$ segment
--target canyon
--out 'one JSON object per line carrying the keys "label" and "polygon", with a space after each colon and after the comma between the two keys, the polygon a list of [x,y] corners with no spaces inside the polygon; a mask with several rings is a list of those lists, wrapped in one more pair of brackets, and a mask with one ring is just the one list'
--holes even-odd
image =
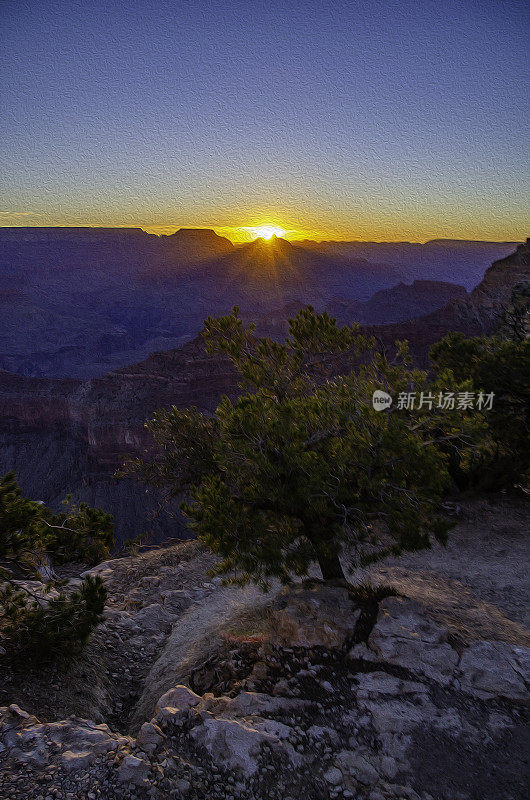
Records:
{"label": "canyon", "polygon": [[[181,407],[192,405],[211,414],[223,393],[233,397],[237,390],[235,374],[227,360],[206,356],[199,337],[179,347],[154,353],[141,362],[87,380],[36,378],[0,371],[0,472],[15,470],[25,494],[57,507],[66,494],[102,508],[116,516],[118,544],[137,535],[150,534],[152,542],[187,534],[178,516],[158,508],[160,498],[127,479],[116,480],[114,474],[126,455],[140,453],[151,444],[144,423],[157,408],[175,405]],[[497,261],[488,269],[479,285],[468,294],[453,299],[442,308],[406,322],[366,327],[366,331],[376,335],[384,345],[391,348],[395,340],[408,339],[415,362],[424,367],[428,365],[428,347],[449,331],[458,330],[468,335],[480,335],[493,330],[515,287],[527,284],[530,276],[530,247],[527,243],[517,247],[514,253]],[[280,339],[286,325],[286,316],[279,313],[274,325],[267,316],[258,319],[269,334],[273,328]],[[346,370],[351,363],[346,356],[342,367]]]}
{"label": "canyon", "polygon": [[[197,335],[206,316],[227,313],[235,303],[251,317],[273,315],[287,303],[310,304],[320,311],[330,303],[349,306],[369,301],[376,291],[391,289],[401,282],[427,278],[434,282],[422,293],[412,288],[410,302],[403,304],[395,297],[392,320],[398,322],[412,315],[423,314],[443,305],[449,297],[435,281],[459,283],[469,290],[477,283],[488,263],[513,251],[513,243],[429,242],[424,245],[361,243],[325,243],[291,242],[275,237],[267,242],[261,239],[238,246],[208,229],[181,229],[172,235],[157,236],[132,228],[0,228],[0,369],[33,377],[92,378],[146,358],[150,353],[180,346]],[[363,322],[369,324],[381,321],[381,301],[371,315],[371,305],[363,307]]]}

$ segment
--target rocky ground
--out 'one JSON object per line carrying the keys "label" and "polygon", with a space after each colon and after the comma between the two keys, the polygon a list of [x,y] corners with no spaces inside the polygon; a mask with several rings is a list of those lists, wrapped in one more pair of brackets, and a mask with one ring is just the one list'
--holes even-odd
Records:
{"label": "rocky ground", "polygon": [[270,800],[348,798],[355,800],[518,800],[525,797],[528,780],[528,696],[530,631],[525,627],[528,553],[527,513],[521,502],[496,498],[494,503],[475,498],[462,505],[449,545],[374,566],[369,576],[374,584],[391,584],[399,594],[370,602],[315,581],[264,594],[254,587],[224,587],[206,575],[213,558],[194,541],[98,565],[109,592],[105,622],[95,634],[80,660],[66,671],[0,676],[0,797],[45,800],[52,798],[155,798]]}

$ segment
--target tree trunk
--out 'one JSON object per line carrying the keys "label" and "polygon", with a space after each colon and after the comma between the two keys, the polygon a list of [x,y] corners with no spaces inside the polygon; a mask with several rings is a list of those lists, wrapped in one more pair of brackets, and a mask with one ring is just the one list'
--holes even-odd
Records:
{"label": "tree trunk", "polygon": [[323,532],[330,527],[326,520],[322,520],[317,524],[307,524],[304,531],[306,536],[311,543],[317,560],[321,570],[324,582],[331,582],[337,585],[348,586],[348,581],[343,571],[341,563],[338,554],[332,554],[333,546],[329,547],[330,541],[326,541],[323,537]]}
{"label": "tree trunk", "polygon": [[342,584],[347,585],[348,582],[344,574],[339,557],[336,555],[326,556],[322,554],[317,554],[317,558],[322,574],[324,581],[331,581]]}

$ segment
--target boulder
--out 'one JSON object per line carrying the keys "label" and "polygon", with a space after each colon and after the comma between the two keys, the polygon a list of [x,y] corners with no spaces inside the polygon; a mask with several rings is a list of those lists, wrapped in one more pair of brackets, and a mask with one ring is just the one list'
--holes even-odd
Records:
{"label": "boulder", "polygon": [[215,763],[220,763],[226,768],[232,770],[238,769],[247,777],[253,775],[258,769],[257,759],[259,755],[261,746],[266,743],[272,745],[277,741],[273,735],[264,731],[260,731],[251,725],[237,720],[218,719],[212,718],[207,719],[193,729],[190,735],[198,744],[204,747]]}
{"label": "boulder", "polygon": [[343,750],[336,756],[335,763],[342,773],[347,773],[356,780],[364,785],[371,786],[378,782],[379,778],[379,774],[363,754],[358,751],[349,751]]}
{"label": "boulder", "polygon": [[184,722],[188,715],[188,710],[183,710],[169,706],[166,706],[159,709],[152,721],[155,724],[161,728],[165,728],[171,725],[175,725],[179,726]]}
{"label": "boulder", "polygon": [[40,767],[48,763],[52,755],[57,752],[59,761],[66,770],[73,771],[84,768],[102,754],[118,750],[132,742],[130,738],[111,732],[106,724],[99,724],[73,716],[68,719],[52,723],[40,723],[38,719],[22,710],[15,704],[8,709],[0,708],[0,740],[6,751],[6,755],[16,761]]}
{"label": "boulder", "polygon": [[184,590],[167,589],[160,592],[160,596],[163,602],[164,608],[168,609],[173,614],[180,613],[188,608],[192,603],[189,593]]}
{"label": "boulder", "polygon": [[142,629],[149,631],[149,633],[166,633],[172,625],[173,615],[171,614],[158,603],[154,603],[141,608],[132,618],[132,623]]}
{"label": "boulder", "polygon": [[148,786],[148,777],[150,769],[150,765],[144,760],[132,755],[128,755],[124,757],[118,770],[118,779],[121,784],[131,784],[135,786]]}
{"label": "boulder", "polygon": [[310,740],[322,742],[323,741],[329,741],[335,747],[339,742],[339,737],[335,729],[326,726],[312,725],[307,730],[307,734]]}
{"label": "boulder", "polygon": [[332,786],[337,786],[341,784],[343,780],[342,772],[336,767],[332,767],[326,771],[323,776],[325,781]]}
{"label": "boulder", "polygon": [[65,750],[60,755],[60,761],[62,766],[68,771],[74,772],[87,767],[95,760],[95,754],[89,750],[83,750],[79,751]]}
{"label": "boulder", "polygon": [[184,685],[179,685],[169,690],[163,695],[159,699],[156,705],[156,712],[165,707],[170,707],[181,710],[187,710],[196,706],[202,698]]}
{"label": "boulder", "polygon": [[[294,765],[300,764],[300,758],[288,740],[292,733],[292,728],[274,719],[265,719],[261,717],[246,716],[241,718],[214,717],[210,712],[196,708],[198,722],[190,733],[191,738],[204,747],[215,763],[221,763],[228,769],[237,769],[246,777],[253,775],[258,767],[257,759],[262,745],[266,744],[273,748],[282,750]],[[225,710],[234,712],[250,710],[250,704],[237,709],[225,705]],[[217,706],[216,710],[217,714],[221,709]]]}
{"label": "boulder", "polygon": [[152,754],[156,749],[159,744],[163,741],[164,737],[160,728],[155,724],[146,721],[141,727],[136,740],[137,746],[147,754]]}

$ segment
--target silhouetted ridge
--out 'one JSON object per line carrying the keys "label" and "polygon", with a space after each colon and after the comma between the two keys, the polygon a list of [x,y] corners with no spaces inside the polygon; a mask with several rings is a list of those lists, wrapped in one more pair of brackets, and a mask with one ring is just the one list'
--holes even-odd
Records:
{"label": "silhouetted ridge", "polygon": [[[332,302],[350,305],[369,301],[376,292],[419,278],[446,279],[448,271],[457,278],[450,281],[471,288],[470,273],[483,274],[485,264],[508,253],[504,245],[489,243],[453,247],[449,244],[411,245],[352,243],[299,243],[276,237],[256,240],[237,246],[211,229],[183,228],[170,235],[157,236],[136,228],[99,228],[87,226],[74,228],[0,228],[0,295],[2,306],[0,333],[0,367],[27,375],[63,377],[92,377],[143,358],[151,352],[180,345],[199,331],[206,316],[226,313],[236,303],[246,315],[274,314],[290,303],[310,304],[320,311]],[[415,307],[407,307],[405,314],[411,316],[435,308],[429,297]],[[397,318],[391,313],[370,318],[388,322]]]}

